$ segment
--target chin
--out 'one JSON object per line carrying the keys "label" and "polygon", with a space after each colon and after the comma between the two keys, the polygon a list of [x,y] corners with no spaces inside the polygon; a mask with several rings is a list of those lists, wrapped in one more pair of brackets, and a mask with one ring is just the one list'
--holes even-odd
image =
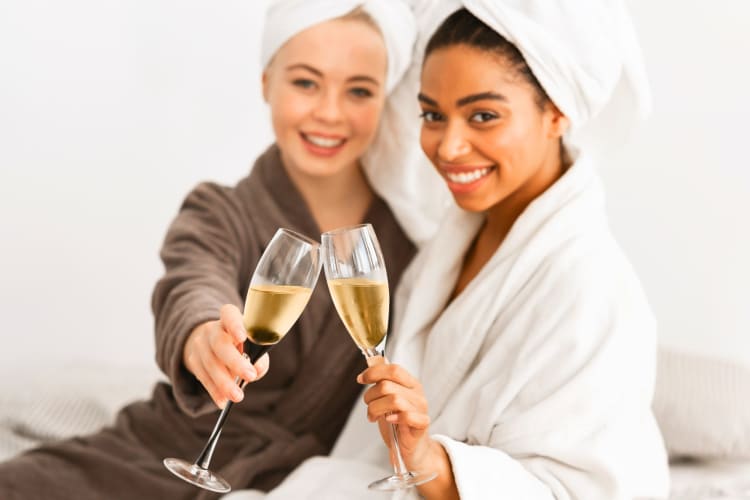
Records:
{"label": "chin", "polygon": [[474,212],[478,213],[486,211],[492,206],[482,200],[472,199],[465,197],[454,197],[454,202],[462,209],[467,211]]}

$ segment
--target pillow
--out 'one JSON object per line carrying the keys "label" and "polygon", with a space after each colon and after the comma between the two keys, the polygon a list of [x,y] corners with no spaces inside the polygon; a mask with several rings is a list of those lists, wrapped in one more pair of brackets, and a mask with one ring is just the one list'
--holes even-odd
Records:
{"label": "pillow", "polygon": [[49,363],[34,371],[27,359],[24,365],[0,367],[0,461],[8,459],[22,451],[52,441],[95,432],[103,426],[111,424],[117,411],[127,402],[147,397],[154,383],[161,377],[153,364],[121,366],[99,362]]}
{"label": "pillow", "polygon": [[723,458],[750,458],[750,368],[735,362],[718,358],[686,353],[662,347],[659,352],[656,383],[653,409],[661,430],[670,457]]}

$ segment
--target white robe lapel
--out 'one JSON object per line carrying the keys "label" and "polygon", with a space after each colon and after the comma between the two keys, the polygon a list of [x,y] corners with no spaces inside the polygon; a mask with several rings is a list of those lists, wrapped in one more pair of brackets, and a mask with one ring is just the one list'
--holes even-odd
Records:
{"label": "white robe lapel", "polygon": [[441,230],[430,244],[411,265],[402,282],[407,284],[398,289],[393,342],[388,344],[388,353],[395,353],[391,361],[404,365],[416,376],[420,377],[425,342],[436,319],[441,315],[453,289],[459,273],[464,255],[482,222],[483,216],[452,208],[447,215],[452,231]]}

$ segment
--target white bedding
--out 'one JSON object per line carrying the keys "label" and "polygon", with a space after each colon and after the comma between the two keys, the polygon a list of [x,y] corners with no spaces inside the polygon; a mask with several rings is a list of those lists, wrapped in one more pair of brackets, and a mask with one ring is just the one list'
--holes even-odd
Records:
{"label": "white bedding", "polygon": [[[67,365],[47,368],[42,372],[30,374],[27,368],[0,367],[0,462],[23,450],[44,442],[92,432],[111,422],[117,410],[127,402],[148,396],[154,383],[161,377],[155,366],[117,367],[94,363],[85,365]],[[713,460],[676,463],[671,466],[671,500],[689,500],[722,499],[729,500],[750,499],[750,460],[740,461]],[[231,500],[244,500],[263,498],[258,492],[237,491],[230,495]]]}
{"label": "white bedding", "polygon": [[728,500],[735,499],[750,499],[750,461],[696,461],[672,464],[671,469],[671,500],[690,500],[719,498]]}

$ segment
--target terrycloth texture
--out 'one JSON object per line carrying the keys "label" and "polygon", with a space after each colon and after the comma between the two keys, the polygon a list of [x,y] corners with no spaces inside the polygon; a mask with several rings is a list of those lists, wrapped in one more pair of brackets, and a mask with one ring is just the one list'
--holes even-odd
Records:
{"label": "terrycloth texture", "polygon": [[427,28],[432,32],[445,16],[463,6],[516,46],[551,99],[570,120],[572,127],[566,138],[568,145],[584,151],[589,155],[601,153],[625,140],[635,124],[649,113],[651,105],[650,92],[640,49],[632,23],[622,0],[416,0],[421,10],[441,13]]}
{"label": "terrycloth texture", "polygon": [[656,388],[653,405],[669,454],[676,457],[750,459],[750,369],[735,362],[660,348]]}
{"label": "terrycloth texture", "polygon": [[[637,278],[609,232],[606,222],[601,185],[591,165],[581,158],[549,189],[527,207],[492,258],[461,294],[448,303],[465,253],[483,220],[481,216],[454,209],[433,242],[422,250],[408,272],[396,296],[396,315],[388,356],[408,369],[422,381],[430,409],[431,431],[448,451],[461,499],[529,498],[540,499],[631,499],[638,496],[664,498],[668,492],[667,458],[650,407],[654,384],[656,347],[655,324]],[[356,464],[360,461],[381,466],[381,476],[388,472],[387,452],[375,427],[367,423],[362,402],[354,410],[331,456]],[[318,484],[292,484],[291,480],[282,484],[290,498],[310,498],[305,492],[324,487]],[[365,484],[374,477],[357,477],[357,466],[348,467],[339,462],[339,476]],[[335,498],[337,483],[329,481],[330,496]]]}
{"label": "terrycloth texture", "polygon": [[[118,414],[115,425],[93,435],[39,448],[0,466],[0,496],[5,500],[51,499],[216,498],[174,477],[160,463],[165,456],[194,459],[202,448],[217,418],[205,391],[179,364],[186,335],[200,322],[217,319],[219,307],[227,302],[240,305],[258,258],[278,227],[286,227],[314,237],[320,233],[303,199],[286,174],[275,146],[259,158],[250,176],[232,188],[203,183],[188,196],[167,235],[161,254],[167,271],[154,290],[158,363],[175,385],[157,384],[151,400],[130,405]],[[272,351],[271,371],[261,380],[248,386],[244,400],[234,406],[225,426],[210,468],[220,472],[234,487],[273,488],[304,458],[329,452],[361,388],[354,379],[365,366],[361,354],[352,345],[332,305],[325,283],[320,280],[305,311],[285,339]],[[376,229],[388,264],[389,280],[396,284],[414,249],[382,200],[376,198],[365,217]]]}
{"label": "terrycloth texture", "polygon": [[282,45],[298,33],[317,24],[346,14],[360,6],[371,16],[379,27],[386,45],[388,60],[386,88],[388,94],[376,139],[361,160],[367,176],[374,189],[390,206],[400,224],[415,243],[423,244],[434,234],[450,199],[444,184],[422,153],[419,144],[420,111],[416,97],[419,84],[420,64],[411,62],[414,56],[414,44],[417,34],[415,20],[408,2],[401,0],[274,0],[267,10],[261,50],[261,63],[265,68]]}

